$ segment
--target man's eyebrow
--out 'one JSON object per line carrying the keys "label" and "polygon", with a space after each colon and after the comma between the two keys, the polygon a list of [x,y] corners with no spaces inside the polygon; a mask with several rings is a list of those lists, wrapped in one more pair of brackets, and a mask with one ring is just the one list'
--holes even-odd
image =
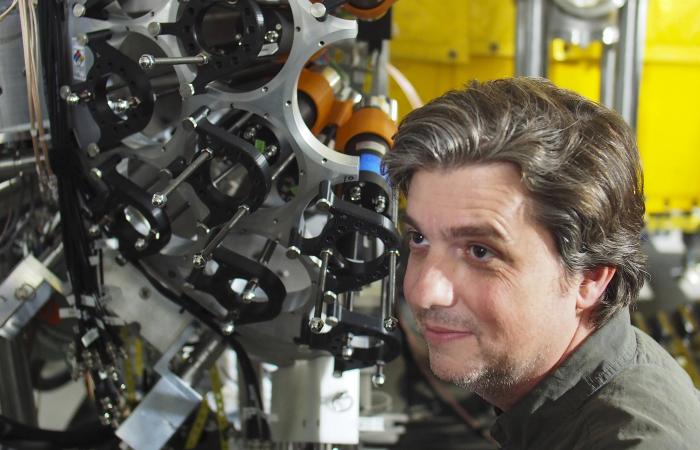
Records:
{"label": "man's eyebrow", "polygon": [[[447,239],[456,239],[468,237],[483,237],[507,242],[512,239],[502,230],[487,224],[476,224],[474,225],[466,225],[453,227],[446,230],[444,234]],[[402,218],[404,223],[414,229],[420,231],[417,221],[408,214],[404,214]]]}

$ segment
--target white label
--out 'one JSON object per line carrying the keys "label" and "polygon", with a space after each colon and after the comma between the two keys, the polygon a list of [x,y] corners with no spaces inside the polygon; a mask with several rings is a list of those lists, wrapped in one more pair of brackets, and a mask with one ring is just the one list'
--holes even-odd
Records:
{"label": "white label", "polygon": [[71,58],[73,70],[73,77],[77,80],[82,81],[86,81],[87,77],[87,57],[86,50],[84,45],[80,45],[75,37],[72,39],[72,43]]}
{"label": "white label", "polygon": [[59,318],[63,319],[70,318],[74,318],[76,319],[80,317],[80,314],[78,310],[74,308],[60,308],[59,311]]}
{"label": "white label", "polygon": [[261,48],[260,53],[256,56],[260,57],[269,56],[275,54],[279,49],[279,47],[277,43],[270,43],[268,44],[264,44]]}
{"label": "white label", "polygon": [[88,331],[82,336],[81,341],[84,347],[86,347],[86,348],[91,344],[99,337],[99,333],[97,329],[98,328],[93,328]]}

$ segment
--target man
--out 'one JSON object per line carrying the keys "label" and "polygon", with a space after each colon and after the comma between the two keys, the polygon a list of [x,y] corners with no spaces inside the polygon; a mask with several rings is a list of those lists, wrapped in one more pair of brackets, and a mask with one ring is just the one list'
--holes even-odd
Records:
{"label": "man", "polygon": [[448,93],[408,115],[400,125],[393,151],[384,158],[388,176],[408,196],[405,222],[410,251],[403,291],[429,346],[431,370],[439,377],[474,391],[500,411],[491,435],[506,449],[700,449],[700,395],[684,371],[656,342],[630,324],[629,309],[643,283],[645,259],[640,246],[644,212],[642,172],[633,134],[618,114],[542,79],[517,78],[471,84],[467,89]]}

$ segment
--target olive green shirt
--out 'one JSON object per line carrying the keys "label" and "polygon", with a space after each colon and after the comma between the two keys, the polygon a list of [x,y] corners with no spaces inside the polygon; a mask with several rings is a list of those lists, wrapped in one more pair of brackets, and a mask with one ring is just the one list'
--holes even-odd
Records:
{"label": "olive green shirt", "polygon": [[508,411],[500,414],[491,430],[492,435],[504,449],[583,449],[587,450],[604,449],[700,449],[700,391],[695,389],[689,377],[672,356],[650,337],[630,324],[629,310],[625,309],[617,314],[600,329],[593,334],[558,368]]}

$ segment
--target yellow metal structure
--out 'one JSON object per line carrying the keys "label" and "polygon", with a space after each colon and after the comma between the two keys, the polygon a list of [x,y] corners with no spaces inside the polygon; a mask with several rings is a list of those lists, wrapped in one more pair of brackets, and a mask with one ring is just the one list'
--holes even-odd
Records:
{"label": "yellow metal structure", "polygon": [[[647,36],[644,57],[638,126],[638,140],[644,166],[648,214],[660,216],[649,222],[650,228],[680,227],[687,231],[700,230],[700,222],[693,212],[700,203],[700,61],[700,3],[695,1],[648,0]],[[394,8],[395,37],[392,43],[392,62],[414,85],[425,102],[448,90],[461,87],[471,79],[484,80],[512,76],[514,72],[515,14],[516,0],[401,0]],[[600,45],[593,45],[586,49],[577,48],[556,40],[551,45],[550,78],[558,85],[572,89],[594,100],[599,98],[599,69]],[[411,109],[397,86],[392,83],[391,94],[399,100],[399,111],[402,116]]]}

